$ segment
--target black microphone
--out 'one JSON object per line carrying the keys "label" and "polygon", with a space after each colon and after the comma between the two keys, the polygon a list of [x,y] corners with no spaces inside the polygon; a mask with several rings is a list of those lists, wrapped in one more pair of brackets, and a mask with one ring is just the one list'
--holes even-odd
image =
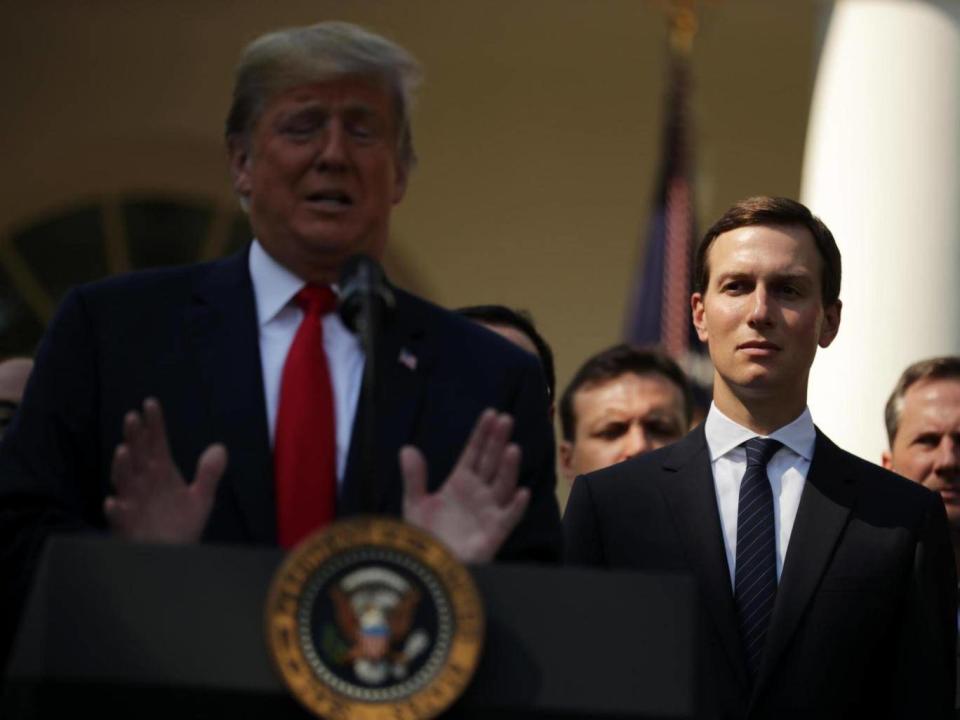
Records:
{"label": "black microphone", "polygon": [[339,297],[338,312],[345,325],[363,339],[369,330],[373,335],[378,328],[378,321],[383,321],[389,316],[395,306],[395,299],[392,291],[379,264],[367,255],[357,254],[347,259],[342,268],[339,279]]}
{"label": "black microphone", "polygon": [[348,258],[341,270],[339,281],[339,299],[338,312],[344,324],[358,336],[365,356],[363,380],[357,420],[354,425],[360,433],[360,448],[358,473],[361,512],[374,514],[380,507],[379,484],[377,478],[377,403],[381,390],[378,386],[378,343],[382,328],[395,307],[394,295],[379,264],[367,255],[358,254]]}

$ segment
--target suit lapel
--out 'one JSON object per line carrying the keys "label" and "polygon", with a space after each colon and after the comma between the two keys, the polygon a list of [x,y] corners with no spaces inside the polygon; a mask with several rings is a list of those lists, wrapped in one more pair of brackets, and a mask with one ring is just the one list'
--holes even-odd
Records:
{"label": "suit lapel", "polygon": [[255,302],[248,267],[248,252],[241,252],[213,265],[195,282],[193,302],[186,312],[185,323],[206,391],[205,403],[198,399],[198,406],[207,416],[209,425],[228,448],[229,458],[227,471],[218,493],[232,493],[252,539],[258,542],[271,543],[276,542],[276,519],[272,463],[264,397]]}
{"label": "suit lapel", "polygon": [[[376,458],[377,511],[396,515],[401,511],[402,485],[398,461],[399,448],[410,441],[420,409],[425,380],[433,360],[431,339],[411,297],[400,290],[395,290],[396,308],[380,339],[376,372],[377,397],[375,401],[376,423],[375,451],[372,456]],[[342,515],[362,511],[360,489],[363,453],[370,451],[363,447],[363,429],[368,410],[363,406],[364,387],[358,404],[338,512]]]}
{"label": "suit lapel", "polygon": [[678,536],[698,580],[702,600],[714,622],[735,675],[744,688],[748,687],[743,650],[738,628],[711,468],[704,430],[702,424],[676,444],[664,462],[664,472],[659,475],[660,487],[678,529]]}
{"label": "suit lapel", "polygon": [[756,684],[758,690],[770,676],[790,641],[815,591],[846,525],[856,497],[855,477],[844,453],[817,429],[817,437],[812,461],[804,487],[790,539],[771,620],[766,637],[764,653]]}

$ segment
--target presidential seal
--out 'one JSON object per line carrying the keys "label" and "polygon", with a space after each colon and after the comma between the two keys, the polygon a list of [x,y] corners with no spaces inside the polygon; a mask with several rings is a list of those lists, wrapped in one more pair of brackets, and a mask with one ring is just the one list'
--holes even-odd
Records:
{"label": "presidential seal", "polygon": [[478,663],[484,636],[484,614],[477,590],[469,573],[440,542],[421,530],[393,519],[366,517],[339,522],[305,540],[288,555],[273,579],[265,608],[267,640],[274,664],[293,695],[317,717],[350,720],[415,720],[433,718],[451,705],[466,688]]}

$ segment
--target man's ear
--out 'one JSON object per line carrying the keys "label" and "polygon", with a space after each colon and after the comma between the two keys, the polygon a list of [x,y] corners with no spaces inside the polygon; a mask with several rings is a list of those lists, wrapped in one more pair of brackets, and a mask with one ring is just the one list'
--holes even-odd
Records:
{"label": "man's ear", "polygon": [[229,164],[235,192],[242,198],[247,199],[251,192],[251,175],[250,171],[251,161],[248,141],[240,135],[232,135],[227,141]]}
{"label": "man's ear", "polygon": [[704,308],[703,293],[696,292],[691,295],[690,304],[691,302],[692,321],[701,342],[708,342],[708,334]]}
{"label": "man's ear", "polygon": [[835,338],[839,329],[842,306],[842,302],[838,299],[831,305],[825,307],[823,323],[821,327],[819,339],[819,346],[825,348],[829,346]]}
{"label": "man's ear", "polygon": [[881,464],[883,468],[893,471],[894,470],[892,461],[892,457],[891,452],[888,450],[882,452],[881,460]]}

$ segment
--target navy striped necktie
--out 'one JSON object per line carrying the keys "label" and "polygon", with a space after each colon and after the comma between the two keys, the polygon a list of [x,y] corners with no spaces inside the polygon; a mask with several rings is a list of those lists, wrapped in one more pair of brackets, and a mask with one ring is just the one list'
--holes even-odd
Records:
{"label": "navy striped necktie", "polygon": [[746,442],[747,467],[740,487],[737,526],[735,580],[735,599],[739,620],[741,637],[751,680],[755,678],[760,665],[766,632],[772,612],[777,588],[775,531],[773,497],[766,470],[768,462],[782,445],[778,440],[756,437]]}

